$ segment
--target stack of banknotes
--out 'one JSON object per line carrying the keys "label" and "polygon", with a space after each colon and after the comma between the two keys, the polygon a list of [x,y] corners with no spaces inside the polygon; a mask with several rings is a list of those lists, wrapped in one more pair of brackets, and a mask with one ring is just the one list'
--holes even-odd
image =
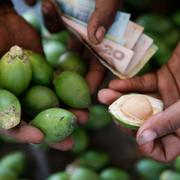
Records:
{"label": "stack of banknotes", "polygon": [[118,11],[112,25],[109,29],[104,39],[101,44],[97,45],[92,44],[88,39],[87,30],[87,24],[94,10],[95,6],[95,0],[52,0],[55,4],[58,10],[61,15],[64,22],[68,29],[74,33],[92,52],[100,61],[100,62],[110,70],[117,76],[122,79],[128,78],[132,77],[138,73],[152,57],[159,48],[153,43],[153,39],[143,33],[144,29],[143,27],[135,23],[130,20],[130,14]]}

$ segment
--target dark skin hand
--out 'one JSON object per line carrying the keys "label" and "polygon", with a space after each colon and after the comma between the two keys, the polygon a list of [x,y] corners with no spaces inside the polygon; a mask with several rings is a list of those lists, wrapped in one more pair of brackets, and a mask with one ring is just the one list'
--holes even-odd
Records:
{"label": "dark skin hand", "polygon": [[[21,17],[20,17],[12,7],[8,5],[0,6],[0,42],[4,42],[0,44],[0,56],[4,55],[10,48],[10,47],[14,45],[18,45],[26,49],[30,49],[36,52],[43,54],[43,50],[41,44],[41,40],[38,33],[34,29],[31,25],[30,25]],[[89,54],[87,50],[83,50],[83,47],[79,41],[74,37],[69,39],[68,47],[79,51],[84,51],[84,58],[90,61],[90,67],[88,73],[87,71],[86,79],[92,94],[95,93],[97,88],[101,82],[103,78],[105,70],[96,59]],[[30,125],[23,121],[19,126],[14,128],[10,130],[0,130],[0,133],[13,138],[18,142],[23,143],[42,143],[44,136],[40,130]],[[71,149],[73,145],[73,140],[71,136],[63,141],[53,144],[48,144],[53,148],[61,150],[67,150]],[[72,112],[77,116],[79,123],[86,123],[88,116],[88,111],[84,110],[79,110],[71,109]],[[33,5],[33,2],[28,1]],[[96,81],[92,81],[93,78]]]}
{"label": "dark skin hand", "polygon": [[[33,27],[29,24],[21,17],[20,17],[12,7],[8,5],[2,5],[4,6],[0,6],[0,42],[4,42],[0,44],[0,56],[4,55],[13,45],[18,45],[24,48],[33,50],[34,51],[43,54],[43,50],[41,44],[41,40],[38,33],[35,31]],[[34,143],[34,144],[42,142],[44,137],[42,132],[38,129],[30,125],[23,121],[22,122],[19,126],[14,128],[10,130],[0,130],[0,133],[7,136],[14,138],[17,142],[24,143]],[[70,137],[65,140],[61,142],[54,144],[50,144],[51,147],[62,150],[67,150],[71,148],[72,148],[73,143],[73,139]]]}
{"label": "dark skin hand", "polygon": [[180,153],[180,99],[180,73],[179,69],[180,65],[180,41],[172,56],[166,65],[165,65],[156,72],[152,73],[139,77],[135,77],[131,79],[125,80],[114,80],[109,83],[109,89],[104,89],[99,92],[98,96],[100,101],[105,104],[110,104],[119,97],[125,93],[135,92],[144,93],[152,93],[160,97],[163,101],[165,105],[165,109],[164,111],[153,116],[146,121],[140,128],[137,133],[136,138],[140,150],[146,155],[156,160],[164,162],[168,162],[174,160]]}

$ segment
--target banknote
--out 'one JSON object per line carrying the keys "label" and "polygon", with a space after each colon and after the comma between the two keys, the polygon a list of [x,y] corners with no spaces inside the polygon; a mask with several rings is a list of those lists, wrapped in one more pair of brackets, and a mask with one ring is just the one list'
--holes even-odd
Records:
{"label": "banknote", "polygon": [[139,62],[144,56],[145,55],[147,50],[150,48],[153,43],[153,39],[148,36],[144,34],[142,34],[135,45],[133,49],[134,53],[135,52],[131,62],[130,63],[126,69],[124,73],[126,74],[130,74],[128,73],[131,72]]}
{"label": "banknote", "polygon": [[130,20],[125,31],[123,39],[124,39],[124,46],[130,49],[132,49],[135,45],[137,41],[142,34],[144,29],[145,28],[131,21]]}
{"label": "banknote", "polygon": [[88,21],[91,15],[95,8],[95,1],[93,0],[54,0],[54,2],[56,2],[59,8],[62,12],[75,18],[85,22],[89,22]]}
{"label": "banknote", "polygon": [[121,73],[110,66],[109,65],[109,64],[104,61],[98,56],[96,56],[103,65],[113,73],[113,74],[121,79],[126,79],[130,78],[134,76],[144,67],[147,62],[148,64],[148,62],[155,53],[157,52],[158,48],[154,43],[147,51],[143,58],[142,58],[134,69],[130,73],[125,75],[126,74],[121,74]]}
{"label": "banknote", "polygon": [[107,38],[113,41],[122,45],[126,44],[125,43],[124,34],[130,19],[130,14],[121,12],[117,12],[116,16],[112,25],[109,29],[106,36],[107,36]]}
{"label": "banknote", "polygon": [[113,42],[108,39],[105,38],[102,42],[101,44],[97,45],[92,44],[89,40],[87,34],[87,29],[86,27],[71,19],[65,16],[61,16],[63,20],[70,29],[72,31],[82,39],[89,45],[95,54],[99,54],[97,55],[102,58],[102,60],[109,64],[110,66],[118,71],[122,74],[123,74],[126,68],[130,62],[134,54],[135,53],[131,50],[126,48],[119,44]]}
{"label": "banknote", "polygon": [[[74,32],[93,53],[100,61],[102,63],[116,75],[122,79],[129,77],[131,72],[137,67],[138,69],[143,67],[145,65],[141,62],[140,62],[143,57],[149,57],[152,52],[152,49],[150,54],[148,51],[149,56],[145,56],[146,52],[152,44],[153,40],[147,36],[143,34],[139,39],[133,49],[136,50],[136,54],[131,50],[122,46],[122,45],[113,42],[105,38],[101,44],[95,46],[89,42],[87,35],[87,30],[86,23],[83,22],[75,19],[71,17],[63,16],[62,18],[63,20],[70,29],[70,30]],[[128,65],[133,64],[133,67],[131,66]],[[135,63],[132,63],[134,59]],[[128,69],[128,67],[132,68]]]}
{"label": "banknote", "polygon": [[154,44],[151,45],[151,46],[146,52],[144,56],[139,62],[136,66],[132,71],[132,73],[131,71],[128,75],[128,77],[132,77],[138,73],[145,65],[152,57],[157,51],[158,50],[158,46]]}

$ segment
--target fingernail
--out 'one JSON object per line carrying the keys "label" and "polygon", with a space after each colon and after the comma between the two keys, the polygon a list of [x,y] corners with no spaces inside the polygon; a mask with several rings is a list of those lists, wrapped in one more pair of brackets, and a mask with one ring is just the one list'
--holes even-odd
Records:
{"label": "fingernail", "polygon": [[151,130],[147,130],[143,131],[137,138],[137,141],[138,145],[143,145],[151,141],[152,141],[157,138],[157,135],[155,131]]}
{"label": "fingernail", "polygon": [[102,26],[101,26],[97,29],[96,34],[96,38],[100,43],[102,41],[106,32],[106,29]]}

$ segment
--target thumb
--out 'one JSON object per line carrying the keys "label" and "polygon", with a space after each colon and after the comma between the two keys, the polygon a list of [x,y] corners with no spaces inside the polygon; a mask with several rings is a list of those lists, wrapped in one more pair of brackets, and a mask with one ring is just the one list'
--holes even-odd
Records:
{"label": "thumb", "polygon": [[180,128],[180,110],[179,112],[180,106],[180,101],[178,101],[164,111],[153,116],[145,122],[139,130],[137,134],[137,142],[139,145],[143,145],[148,143],[154,140],[170,134],[175,132],[176,130]]}
{"label": "thumb", "polygon": [[98,44],[103,40],[104,36],[105,35],[107,30],[112,23],[114,19],[116,12],[118,9],[120,2],[116,0],[109,0],[105,2],[104,0],[96,0],[96,5],[95,10],[90,19],[88,25],[88,34],[90,41],[94,44]]}

